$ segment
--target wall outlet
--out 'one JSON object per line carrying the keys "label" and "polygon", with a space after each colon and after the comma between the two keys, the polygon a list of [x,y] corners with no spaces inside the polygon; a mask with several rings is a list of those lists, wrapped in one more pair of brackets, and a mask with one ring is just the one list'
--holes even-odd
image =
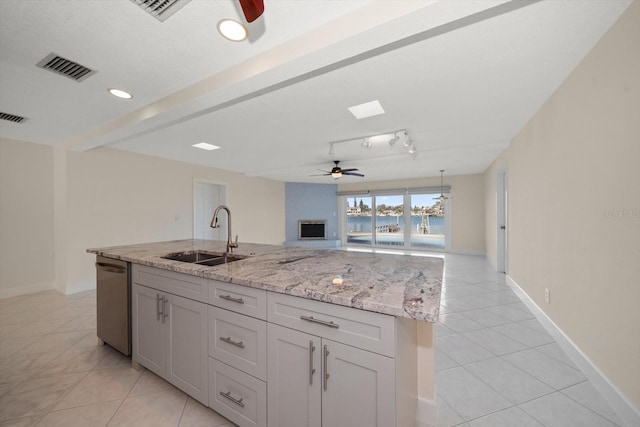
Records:
{"label": "wall outlet", "polygon": [[544,296],[546,303],[550,303],[550,290],[547,288],[545,288],[545,294]]}

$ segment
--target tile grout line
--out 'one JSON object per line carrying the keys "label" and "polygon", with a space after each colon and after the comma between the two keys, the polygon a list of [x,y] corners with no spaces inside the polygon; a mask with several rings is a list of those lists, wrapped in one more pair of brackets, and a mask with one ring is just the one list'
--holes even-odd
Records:
{"label": "tile grout line", "polygon": [[585,379],[585,380],[579,383],[569,386],[566,387],[562,389],[558,390],[558,392],[562,393],[564,396],[572,400],[590,411],[606,420],[619,427],[622,427],[618,423],[610,419],[604,415],[592,409],[581,402],[575,399],[571,396],[563,392],[563,391],[575,386],[586,383],[590,383],[589,379]]}

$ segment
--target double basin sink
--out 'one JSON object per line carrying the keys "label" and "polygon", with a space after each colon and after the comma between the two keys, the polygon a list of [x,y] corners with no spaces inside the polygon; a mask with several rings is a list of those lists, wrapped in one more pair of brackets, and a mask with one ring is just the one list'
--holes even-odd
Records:
{"label": "double basin sink", "polygon": [[163,258],[171,260],[208,266],[215,266],[228,263],[245,258],[240,256],[235,256],[231,254],[221,253],[216,253],[197,251],[190,251],[188,252],[184,252],[172,253],[161,257]]}

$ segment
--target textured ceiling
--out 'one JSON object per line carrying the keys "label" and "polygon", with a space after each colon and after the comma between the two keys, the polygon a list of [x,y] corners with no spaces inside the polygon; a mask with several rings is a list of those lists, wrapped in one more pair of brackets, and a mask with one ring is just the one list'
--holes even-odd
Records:
{"label": "textured ceiling", "polygon": [[[627,7],[631,0],[462,1],[265,1],[265,15],[250,26],[251,40],[240,43],[227,42],[214,29],[219,18],[240,16],[235,1],[193,0],[162,24],[128,0],[92,1],[41,1],[1,0],[0,5],[0,111],[28,117],[22,124],[0,121],[0,137],[84,150],[104,146],[209,166],[277,180],[303,182],[333,182],[330,177],[308,177],[339,159],[344,167],[358,167],[366,178],[344,177],[340,180],[382,180],[436,176],[441,168],[449,174],[482,173]],[[34,64],[52,52],[98,71],[81,83],[39,69]],[[334,144],[334,154],[329,154],[329,143],[405,128],[419,151],[413,160],[401,143],[391,147],[384,141],[364,150],[357,141]],[[356,121],[346,107],[378,99],[388,113]],[[135,95],[130,102],[114,98],[105,91],[112,87],[124,88]],[[205,141],[223,148],[209,152],[193,149],[192,144]]]}

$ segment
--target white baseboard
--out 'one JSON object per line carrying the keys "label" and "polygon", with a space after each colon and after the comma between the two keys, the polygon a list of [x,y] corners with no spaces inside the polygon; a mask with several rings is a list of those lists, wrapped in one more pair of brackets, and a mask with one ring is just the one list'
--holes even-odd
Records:
{"label": "white baseboard", "polygon": [[416,418],[415,427],[437,427],[437,405],[435,400],[427,399],[418,397],[416,412]]}
{"label": "white baseboard", "polygon": [[0,299],[10,298],[12,297],[30,294],[43,291],[55,289],[55,282],[42,282],[38,283],[13,287],[12,288],[0,289]]}
{"label": "white baseboard", "polygon": [[86,282],[82,282],[67,286],[64,293],[67,295],[74,294],[80,292],[96,289],[96,285],[95,281],[90,281]]}
{"label": "white baseboard", "polygon": [[541,324],[569,357],[590,381],[592,385],[596,388],[623,422],[629,427],[636,426],[640,426],[640,411],[599,369],[581,350],[545,313],[522,289],[513,279],[507,275],[506,282],[529,309]]}

